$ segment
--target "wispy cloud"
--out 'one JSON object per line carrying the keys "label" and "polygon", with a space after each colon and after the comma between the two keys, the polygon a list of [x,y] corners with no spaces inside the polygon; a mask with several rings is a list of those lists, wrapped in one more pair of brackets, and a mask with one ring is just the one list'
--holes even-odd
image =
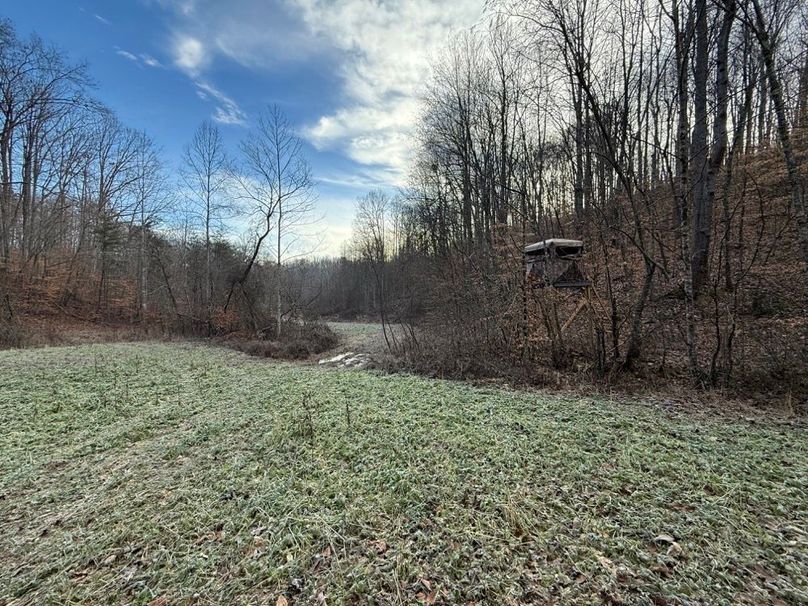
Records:
{"label": "wispy cloud", "polygon": [[[195,81],[210,82],[205,72],[220,58],[226,58],[253,70],[289,69],[298,62],[316,61],[323,65],[335,65],[341,82],[339,103],[303,125],[302,133],[318,149],[336,151],[359,163],[383,172],[390,185],[398,185],[404,180],[413,152],[413,132],[419,113],[419,95],[429,75],[430,60],[443,46],[452,32],[469,27],[481,19],[486,0],[289,0],[270,2],[263,0],[151,0],[174,12],[174,35],[170,48],[173,64]],[[218,120],[243,120],[243,113],[208,92],[209,99],[217,101]]]}
{"label": "wispy cloud", "polygon": [[204,70],[210,64],[212,54],[203,42],[199,38],[183,33],[177,33],[174,37],[171,48],[173,63],[178,69],[187,75],[196,88],[197,94],[203,100],[212,102],[215,106],[211,119],[219,123],[229,125],[244,125],[246,121],[246,114],[235,100],[223,92],[203,77]]}
{"label": "wispy cloud", "polygon": [[156,68],[162,68],[163,66],[157,59],[147,54],[139,54],[140,59],[146,66]]}
{"label": "wispy cloud", "polygon": [[99,14],[95,14],[93,15],[95,19],[103,24],[108,26],[112,23],[107,19]]}
{"label": "wispy cloud", "polygon": [[[215,106],[211,118],[218,123],[229,125],[246,125],[246,115],[237,102],[200,76],[202,68],[207,62],[205,49],[201,42],[193,38],[186,37],[177,39],[173,48],[174,52],[173,60],[175,66],[188,76],[196,89],[197,94],[202,100],[209,101]],[[163,68],[163,64],[151,55],[143,53],[139,55],[118,47],[116,54],[142,67]]]}
{"label": "wispy cloud", "polygon": [[117,49],[116,54],[129,60],[136,63],[138,62],[138,58],[135,54],[125,50],[121,49]]}
{"label": "wispy cloud", "polygon": [[327,185],[345,188],[355,191],[358,190],[368,190],[388,186],[398,180],[398,173],[393,169],[382,166],[369,166],[362,170],[328,172],[316,175],[315,180],[320,183]]}
{"label": "wispy cloud", "polygon": [[116,54],[142,67],[158,68],[162,68],[164,67],[161,62],[152,56],[144,53],[138,54],[120,48],[116,48]]}
{"label": "wispy cloud", "polygon": [[402,185],[412,156],[412,130],[416,122],[418,113],[418,100],[413,96],[391,95],[375,104],[347,101],[345,106],[333,114],[321,116],[317,122],[306,127],[303,132],[317,149],[340,149],[352,159],[361,164],[379,167],[387,185]]}
{"label": "wispy cloud", "polygon": [[244,66],[262,70],[304,60],[324,51],[326,47],[323,40],[311,35],[294,0],[229,0],[225,2],[218,0],[152,0],[175,14],[175,32],[179,33],[175,42],[189,36],[203,42],[207,52],[228,58]]}
{"label": "wispy cloud", "polygon": [[224,124],[235,125],[242,125],[246,123],[246,115],[235,101],[207,82],[198,80],[193,83],[197,88],[197,92],[200,97],[206,100],[211,99],[217,104],[212,119],[217,122]]}

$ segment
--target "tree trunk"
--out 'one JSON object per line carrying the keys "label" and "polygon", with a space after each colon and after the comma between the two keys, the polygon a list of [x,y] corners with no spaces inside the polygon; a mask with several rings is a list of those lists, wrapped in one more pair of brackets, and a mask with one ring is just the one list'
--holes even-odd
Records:
{"label": "tree trunk", "polygon": [[695,297],[702,291],[709,279],[709,261],[714,203],[716,190],[717,178],[726,154],[727,142],[727,120],[729,96],[728,55],[729,43],[732,26],[735,17],[736,7],[734,0],[729,0],[725,5],[718,41],[716,60],[716,112],[713,127],[713,139],[705,177],[700,208],[694,213],[694,237],[693,288]]}
{"label": "tree trunk", "polygon": [[695,4],[694,104],[694,123],[691,146],[692,172],[692,248],[690,260],[694,297],[699,297],[699,282],[697,277],[704,277],[707,271],[708,253],[711,217],[707,192],[708,170],[708,151],[707,134],[708,126],[707,103],[707,87],[709,63],[709,32],[706,0],[697,0]]}
{"label": "tree trunk", "polygon": [[277,264],[276,287],[276,317],[277,331],[276,335],[279,339],[281,335],[282,309],[282,291],[281,287],[282,269],[282,220],[283,214],[281,201],[278,204],[278,223],[277,246]]}

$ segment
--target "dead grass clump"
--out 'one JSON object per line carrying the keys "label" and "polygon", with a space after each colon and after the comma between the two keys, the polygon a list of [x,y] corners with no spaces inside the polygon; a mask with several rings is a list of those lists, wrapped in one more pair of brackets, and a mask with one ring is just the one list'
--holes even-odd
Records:
{"label": "dead grass clump", "polygon": [[273,358],[278,357],[279,349],[276,343],[272,341],[253,339],[251,340],[235,340],[228,342],[228,346],[252,356],[259,357]]}
{"label": "dead grass clump", "polygon": [[288,344],[289,352],[296,352],[307,351],[306,356],[327,351],[335,347],[339,341],[338,335],[326,324],[322,322],[309,321],[307,322],[289,322],[284,325],[284,331],[282,335],[282,342]]}
{"label": "dead grass clump", "polygon": [[317,322],[285,322],[280,339],[267,339],[246,338],[231,334],[226,340],[220,341],[225,345],[253,356],[269,358],[296,360],[301,360],[328,350],[336,346],[339,340],[337,335],[325,324]]}

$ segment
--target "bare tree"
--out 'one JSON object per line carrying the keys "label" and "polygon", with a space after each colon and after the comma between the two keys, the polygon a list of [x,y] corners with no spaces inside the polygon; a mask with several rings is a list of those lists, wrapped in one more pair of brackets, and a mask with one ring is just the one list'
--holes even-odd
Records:
{"label": "bare tree", "polygon": [[220,133],[217,127],[207,120],[198,127],[190,143],[184,148],[181,176],[192,200],[192,214],[203,226],[205,251],[204,304],[208,334],[212,334],[213,300],[212,253],[212,238],[223,229],[224,221],[234,209],[228,197],[228,187],[232,180],[232,168]]}
{"label": "bare tree", "polygon": [[250,258],[241,275],[231,288],[228,298],[229,302],[236,284],[240,285],[242,289],[261,251],[261,246],[272,230],[276,230],[275,323],[276,336],[280,336],[283,316],[282,299],[282,268],[285,233],[306,217],[312,208],[313,188],[310,167],[304,156],[302,142],[278,106],[272,106],[259,116],[257,124],[241,145],[244,166],[243,174],[238,176],[245,198],[253,204],[253,214],[257,217],[258,229]]}
{"label": "bare tree", "polygon": [[152,141],[146,134],[141,132],[135,142],[136,152],[133,161],[134,178],[133,189],[134,205],[131,224],[138,226],[135,232],[138,238],[138,269],[137,273],[138,287],[139,311],[141,322],[147,322],[149,311],[149,236],[159,223],[161,214],[169,207],[171,199],[159,154]]}
{"label": "bare tree", "polygon": [[369,266],[375,285],[379,313],[386,345],[390,348],[393,336],[388,330],[387,309],[386,266],[388,258],[388,220],[392,205],[391,199],[383,191],[373,191],[358,200],[353,226],[352,243],[360,258]]}

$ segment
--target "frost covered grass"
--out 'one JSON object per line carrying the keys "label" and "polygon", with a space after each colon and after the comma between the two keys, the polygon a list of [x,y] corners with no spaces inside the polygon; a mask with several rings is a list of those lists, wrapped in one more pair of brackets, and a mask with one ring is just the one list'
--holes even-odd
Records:
{"label": "frost covered grass", "polygon": [[470,604],[795,604],[808,602],[808,458],[804,425],[674,415],[656,407],[478,388],[459,383],[259,361],[230,350],[178,344],[121,344],[0,352],[0,604]]}

